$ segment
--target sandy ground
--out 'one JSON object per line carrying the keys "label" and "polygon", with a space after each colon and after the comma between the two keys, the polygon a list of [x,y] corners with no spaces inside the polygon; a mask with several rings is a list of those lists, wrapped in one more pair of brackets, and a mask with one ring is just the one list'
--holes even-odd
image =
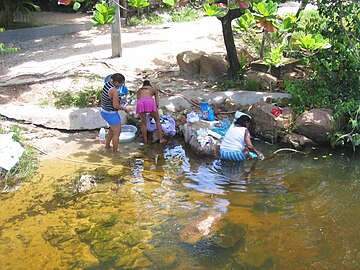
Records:
{"label": "sandy ground", "polygon": [[[127,84],[131,91],[137,89],[145,78],[157,82],[163,91],[179,92],[190,89],[203,90],[204,86],[199,78],[185,77],[179,71],[176,61],[176,55],[186,50],[203,51],[209,53],[225,53],[220,22],[215,18],[204,18],[194,22],[184,23],[169,23],[161,25],[142,27],[124,27],[121,34],[122,50],[122,58],[112,58],[110,28],[94,29],[71,34],[15,43],[13,45],[20,48],[20,53],[4,55],[0,66],[0,104],[4,104],[9,102],[38,104],[49,97],[49,92],[66,90],[77,91],[85,87],[96,87],[103,82],[98,79],[114,72],[120,72],[125,75]],[[96,132],[89,132],[71,133],[45,129],[24,123],[16,123],[22,126],[30,143],[44,151],[52,152],[62,148],[62,154],[69,154],[65,149],[77,149],[76,141],[95,140],[97,136]],[[83,22],[89,19],[85,15],[48,13],[40,13],[36,15],[37,21],[46,24]],[[11,126],[14,121],[2,120],[2,126]],[[69,147],[70,143],[75,143]]]}

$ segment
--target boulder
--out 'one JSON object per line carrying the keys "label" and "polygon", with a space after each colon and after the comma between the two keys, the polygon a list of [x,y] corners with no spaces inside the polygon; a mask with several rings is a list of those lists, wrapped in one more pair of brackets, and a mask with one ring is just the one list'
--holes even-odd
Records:
{"label": "boulder", "polygon": [[259,85],[259,87],[258,91],[260,91],[263,89],[271,89],[271,85],[273,87],[277,84],[278,80],[276,77],[267,73],[259,71],[249,70],[244,75],[244,79],[246,80],[250,80],[257,81]]}
{"label": "boulder", "polygon": [[[22,104],[9,104],[0,104],[0,115],[4,116],[11,119],[20,120],[30,123],[50,128],[65,130],[92,130],[107,126],[107,124],[101,116],[99,107],[89,108],[80,108],[58,109],[50,107],[46,107],[44,108],[36,105]],[[119,111],[119,114],[123,123],[127,123],[127,118],[124,111]]]}
{"label": "boulder", "polygon": [[207,78],[212,79],[225,75],[227,71],[228,64],[226,60],[221,56],[217,55],[211,55],[205,54],[200,57],[200,75]]}
{"label": "boulder", "polygon": [[[258,102],[249,107],[248,115],[251,115],[254,122],[252,129],[254,133],[261,136],[265,139],[274,142],[285,136],[290,128],[295,116],[294,112],[288,107],[282,108],[266,102]],[[281,114],[277,116],[272,113],[273,109],[278,110],[280,109]]]}
{"label": "boulder", "polygon": [[281,140],[281,142],[292,145],[295,148],[302,148],[302,147],[315,145],[315,144],[312,140],[305,136],[293,133],[289,133],[291,134],[286,134]]}
{"label": "boulder", "polygon": [[209,129],[213,128],[213,123],[208,121],[200,120],[199,122],[193,123],[186,123],[183,130],[184,138],[185,142],[189,144],[190,148],[198,154],[200,155],[209,156],[215,156],[219,154],[220,148],[220,140],[216,139],[212,137],[212,139],[213,143],[208,143],[204,146],[203,147],[197,138],[197,130],[202,129]]}
{"label": "boulder", "polygon": [[200,71],[200,57],[206,54],[204,52],[200,52],[184,51],[186,52],[179,53],[176,57],[180,70],[186,73],[193,75],[198,75]]}
{"label": "boulder", "polygon": [[327,134],[333,130],[334,126],[333,111],[329,109],[312,109],[306,112],[305,112],[296,119],[295,124],[294,132],[297,134],[303,135],[309,138],[313,141],[319,144],[323,144],[327,142]]}

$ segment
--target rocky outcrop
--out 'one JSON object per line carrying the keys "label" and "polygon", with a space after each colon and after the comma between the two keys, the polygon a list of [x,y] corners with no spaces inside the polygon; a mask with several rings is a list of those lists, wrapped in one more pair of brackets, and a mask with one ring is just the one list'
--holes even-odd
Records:
{"label": "rocky outcrop", "polygon": [[296,119],[295,124],[294,132],[298,134],[303,135],[315,142],[319,144],[323,144],[328,141],[327,137],[328,133],[332,131],[334,127],[333,111],[329,109],[313,109],[303,113],[300,117]]}
{"label": "rocky outcrop", "polygon": [[179,53],[176,58],[180,70],[190,75],[199,75],[211,79],[224,75],[227,71],[227,67],[228,63],[221,55],[217,54],[206,54],[205,52],[201,52],[185,51],[186,52]]}
{"label": "rocky outcrop", "polygon": [[286,135],[290,129],[292,124],[294,120],[295,115],[293,111],[289,108],[280,108],[272,104],[265,102],[258,102],[250,106],[248,113],[252,117],[253,121],[252,126],[253,126],[252,130],[255,134],[259,135],[268,141],[275,142]]}
{"label": "rocky outcrop", "polygon": [[[50,107],[46,108],[40,107],[36,105],[20,104],[2,104],[0,107],[0,115],[4,116],[11,119],[19,120],[45,127],[64,130],[88,130],[97,129],[108,126],[105,120],[101,117],[100,112],[98,107],[92,108],[81,108],[59,109]],[[122,123],[126,123],[126,115],[123,111],[119,111]]]}
{"label": "rocky outcrop", "polygon": [[202,129],[204,130],[213,128],[213,122],[201,120],[199,122],[193,123],[186,123],[183,128],[183,131],[185,142],[189,144],[192,150],[194,150],[197,154],[207,156],[215,156],[219,154],[220,148],[220,140],[215,138],[210,135],[206,139],[210,141],[203,145],[201,140],[196,132]]}
{"label": "rocky outcrop", "polygon": [[181,71],[192,75],[201,73],[200,72],[200,60],[201,56],[205,54],[204,52],[200,52],[184,51],[186,52],[179,53],[176,57],[178,65]]}
{"label": "rocky outcrop", "polygon": [[288,144],[294,147],[295,148],[301,148],[303,147],[315,145],[315,143],[310,139],[305,136],[293,133],[289,133],[291,134],[286,134],[281,140],[281,142]]}
{"label": "rocky outcrop", "polygon": [[205,54],[200,57],[200,76],[202,76],[210,79],[214,79],[221,76],[226,75],[228,63],[227,62],[222,56],[216,55],[211,55]]}

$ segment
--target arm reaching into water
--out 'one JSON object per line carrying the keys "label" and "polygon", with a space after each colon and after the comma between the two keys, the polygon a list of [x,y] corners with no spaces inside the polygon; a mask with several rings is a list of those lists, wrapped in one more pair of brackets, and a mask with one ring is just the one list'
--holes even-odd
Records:
{"label": "arm reaching into water", "polygon": [[251,141],[250,134],[250,133],[247,129],[245,132],[245,143],[246,147],[250,150],[248,151],[254,152],[258,155],[259,159],[263,160],[265,158],[264,156],[260,151],[256,150]]}

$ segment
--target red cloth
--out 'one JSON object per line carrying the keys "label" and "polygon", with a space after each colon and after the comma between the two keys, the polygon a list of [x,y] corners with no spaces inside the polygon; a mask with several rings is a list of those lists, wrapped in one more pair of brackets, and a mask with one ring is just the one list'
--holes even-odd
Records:
{"label": "red cloth", "polygon": [[137,101],[136,112],[138,114],[145,112],[147,113],[150,112],[154,112],[158,111],[157,107],[156,107],[154,99],[151,97],[144,97],[146,98],[141,98]]}

